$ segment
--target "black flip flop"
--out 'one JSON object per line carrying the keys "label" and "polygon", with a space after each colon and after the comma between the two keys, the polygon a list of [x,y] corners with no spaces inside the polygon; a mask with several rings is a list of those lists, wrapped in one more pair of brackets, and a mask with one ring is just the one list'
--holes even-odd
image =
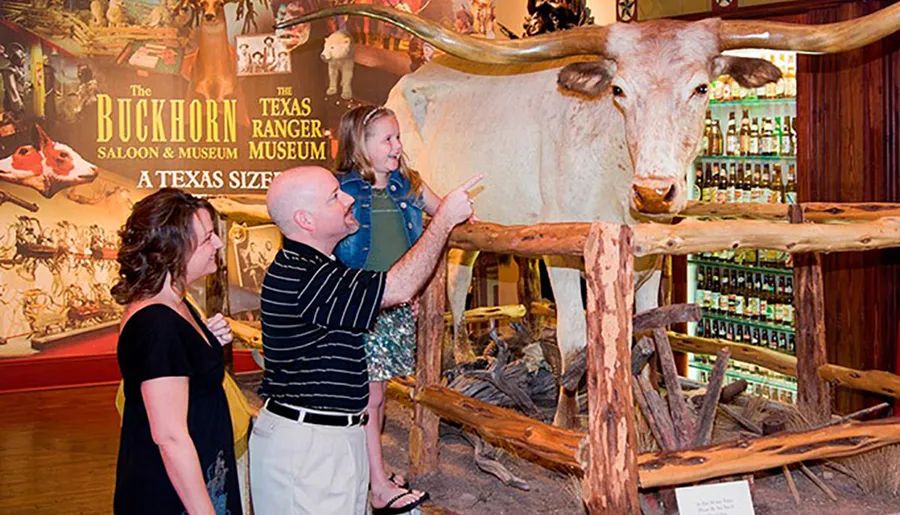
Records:
{"label": "black flip flop", "polygon": [[409,489],[410,485],[409,481],[404,478],[406,480],[401,484],[394,479],[398,476],[397,475],[396,473],[391,473],[388,479],[392,483],[396,486],[401,488],[408,489]]}
{"label": "black flip flop", "polygon": [[422,496],[416,500],[406,505],[398,507],[394,507],[393,504],[397,501],[406,496],[415,493],[410,488],[407,491],[400,494],[388,501],[384,507],[380,508],[372,507],[372,515],[395,515],[409,512],[423,503],[429,500],[430,496],[428,492],[423,492]]}

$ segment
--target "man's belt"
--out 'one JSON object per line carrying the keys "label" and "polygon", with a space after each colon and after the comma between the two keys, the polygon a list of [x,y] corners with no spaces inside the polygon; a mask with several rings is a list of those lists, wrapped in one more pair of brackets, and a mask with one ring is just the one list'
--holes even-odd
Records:
{"label": "man's belt", "polygon": [[291,420],[309,424],[339,427],[349,427],[361,425],[365,425],[368,421],[368,412],[356,415],[331,413],[333,414],[328,414],[303,410],[284,405],[270,399],[265,406],[268,411],[274,414]]}

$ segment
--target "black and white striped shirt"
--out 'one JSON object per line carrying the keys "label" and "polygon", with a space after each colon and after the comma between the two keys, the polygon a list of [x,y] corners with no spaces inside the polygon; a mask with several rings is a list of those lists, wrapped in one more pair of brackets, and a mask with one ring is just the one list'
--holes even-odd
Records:
{"label": "black and white striped shirt", "polygon": [[265,372],[260,391],[260,396],[300,407],[357,414],[365,409],[368,401],[368,377],[363,335],[373,326],[379,312],[385,285],[386,273],[351,269],[308,246],[285,238],[282,247],[270,266],[263,281],[261,297],[262,326]]}

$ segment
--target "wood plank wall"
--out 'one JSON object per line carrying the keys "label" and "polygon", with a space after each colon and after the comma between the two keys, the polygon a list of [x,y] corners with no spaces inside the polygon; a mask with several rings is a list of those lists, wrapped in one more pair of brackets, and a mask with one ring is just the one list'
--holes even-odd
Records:
{"label": "wood plank wall", "polygon": [[[799,62],[798,128],[800,141],[807,143],[800,146],[798,195],[801,201],[861,202],[900,202],[900,36],[895,35],[856,51],[826,56],[802,56]],[[826,300],[828,362],[860,369],[893,370],[896,358],[900,309],[900,252],[896,250],[837,254],[823,257]],[[887,0],[851,3],[809,10],[805,15],[806,23],[819,24],[845,20],[865,15],[892,3]],[[876,396],[839,390],[835,398],[835,409],[845,414],[882,400]]]}

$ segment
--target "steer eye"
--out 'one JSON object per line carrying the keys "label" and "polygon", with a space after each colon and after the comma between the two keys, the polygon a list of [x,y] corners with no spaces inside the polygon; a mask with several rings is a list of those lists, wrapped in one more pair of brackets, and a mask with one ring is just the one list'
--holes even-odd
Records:
{"label": "steer eye", "polygon": [[617,97],[622,97],[624,96],[624,92],[622,88],[616,85],[612,85],[612,94]]}
{"label": "steer eye", "polygon": [[698,85],[695,89],[694,92],[699,95],[704,95],[708,93],[708,84],[700,84],[702,85]]}

